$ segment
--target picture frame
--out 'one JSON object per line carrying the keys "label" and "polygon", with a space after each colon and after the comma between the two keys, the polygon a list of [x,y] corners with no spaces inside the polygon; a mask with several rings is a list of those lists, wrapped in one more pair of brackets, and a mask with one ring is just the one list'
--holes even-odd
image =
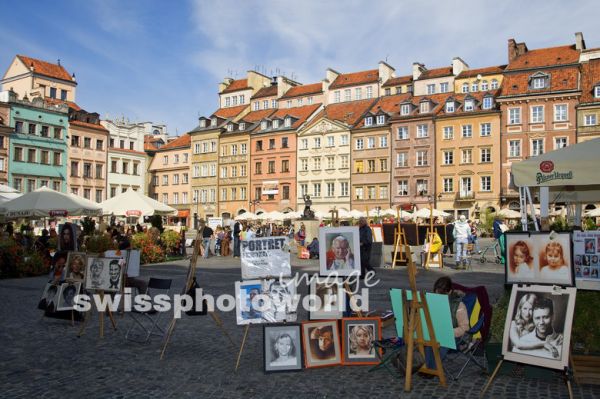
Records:
{"label": "picture frame", "polygon": [[[316,320],[340,319],[344,316],[344,312],[346,307],[346,296],[342,278],[336,277],[329,277],[325,278],[312,278],[309,285],[309,293],[312,298],[320,298],[314,302],[309,311],[309,320]],[[325,309],[326,303],[330,304],[331,309]]]}
{"label": "picture frame", "polygon": [[258,295],[262,295],[263,288],[261,280],[247,280],[245,281],[236,281],[235,285],[236,307],[236,319],[238,325],[255,324],[264,323],[263,312],[256,309],[256,308],[252,303],[254,297]]}
{"label": "picture frame", "polygon": [[[296,287],[292,279],[256,279],[236,282],[236,319],[238,325],[267,323],[288,322],[295,322],[297,319],[297,304],[300,298],[296,298]],[[256,295],[260,295],[258,303],[253,304],[252,300]]]}
{"label": "picture frame", "polygon": [[364,317],[360,318],[343,318],[341,327],[342,331],[342,365],[374,365],[380,362],[377,351],[380,350],[374,346],[373,342],[381,340],[382,333],[381,320],[379,317]]}
{"label": "picture frame", "polygon": [[78,251],[77,238],[78,230],[77,226],[72,223],[68,222],[60,225],[57,243],[58,250],[63,251]]}
{"label": "picture frame", "polygon": [[577,231],[573,232],[573,243],[574,265],[575,281],[577,288],[582,289],[600,291],[600,231]]}
{"label": "picture frame", "polygon": [[59,288],[57,284],[53,284],[52,282],[48,282],[45,286],[42,295],[38,304],[38,309],[43,310],[47,310],[52,304],[56,308],[57,301]]}
{"label": "picture frame", "polygon": [[[293,323],[281,325],[271,325],[267,324],[263,325],[263,365],[265,373],[288,372],[301,371],[303,367],[304,361],[302,346],[301,324]],[[286,356],[281,352],[287,351]]]}
{"label": "picture frame", "polygon": [[87,254],[84,252],[69,252],[68,254],[65,275],[67,280],[74,281],[79,281],[81,282],[85,280],[87,260]]}
{"label": "picture frame", "polygon": [[570,232],[505,232],[505,247],[506,259],[505,280],[507,284],[528,284],[574,286],[573,249]]}
{"label": "picture frame", "polygon": [[379,224],[375,225],[371,225],[372,234],[373,238],[373,242],[384,242],[384,232],[383,225]]}
{"label": "picture frame", "polygon": [[58,293],[58,301],[56,309],[57,311],[72,310],[74,309],[74,297],[79,294],[82,284],[81,280],[76,282],[67,282],[60,285],[60,289]]}
{"label": "picture frame", "polygon": [[123,271],[124,261],[120,258],[113,258],[93,256],[88,256],[87,261],[85,285],[86,290],[113,292],[119,292],[122,290],[123,278]]}
{"label": "picture frame", "polygon": [[340,227],[321,227],[319,230],[319,248],[320,276],[326,276],[330,275],[341,276],[360,275],[361,271],[360,262],[360,253],[359,230],[357,226],[344,226]]}
{"label": "picture frame", "polygon": [[304,354],[305,368],[327,367],[341,364],[341,358],[340,339],[337,320],[328,320],[324,321],[306,321],[302,322],[302,337]]}
{"label": "picture frame", "polygon": [[576,288],[571,287],[565,288],[540,285],[521,286],[513,285],[506,319],[503,340],[502,353],[507,360],[555,369],[563,369],[568,366],[569,360],[571,332],[576,294]]}

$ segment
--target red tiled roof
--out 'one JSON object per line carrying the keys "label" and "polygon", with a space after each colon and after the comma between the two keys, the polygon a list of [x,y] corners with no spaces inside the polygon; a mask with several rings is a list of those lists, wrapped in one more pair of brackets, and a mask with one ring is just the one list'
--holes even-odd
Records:
{"label": "red tiled roof", "polygon": [[[487,112],[496,111],[495,107],[489,110],[485,110],[481,109],[482,102],[484,97],[488,95],[495,97],[500,93],[500,89],[496,90],[461,94],[454,94],[446,98],[442,104],[441,102],[437,108],[436,113],[441,116],[446,115],[451,116],[455,116],[460,115],[462,116],[476,113],[477,112]],[[475,99],[478,103],[473,111],[464,111],[463,107],[465,98],[471,98]],[[455,101],[459,103],[454,112],[450,113],[446,113],[445,110],[446,109],[444,105],[451,96]]]}
{"label": "red tiled roof", "polygon": [[[372,114],[378,114],[382,111],[390,115],[392,115],[398,112],[400,108],[400,104],[411,98],[411,93],[405,93],[403,94],[380,97],[377,102],[372,105],[368,111]],[[364,118],[360,118],[362,119],[354,126],[356,128],[364,126]]]}
{"label": "red tiled roof", "polygon": [[308,105],[299,107],[279,109],[272,115],[271,115],[270,119],[278,118],[282,119],[288,115],[296,119],[292,125],[290,129],[296,129],[322,105],[318,103],[316,104]]}
{"label": "red tiled roof", "polygon": [[392,78],[388,79],[382,86],[383,87],[391,87],[399,85],[411,83],[412,81],[412,75],[407,75],[409,76],[404,76]]}
{"label": "red tiled roof", "polygon": [[453,74],[453,70],[452,66],[448,67],[445,67],[433,69],[429,69],[424,71],[423,72],[418,79],[419,80],[448,76],[452,76]]}
{"label": "red tiled roof", "polygon": [[255,93],[251,98],[254,99],[266,97],[276,96],[278,91],[277,86],[278,85],[270,85],[272,86],[264,87],[262,88]]}
{"label": "red tiled roof", "polygon": [[222,93],[227,93],[248,89],[248,80],[246,79],[240,79],[238,80],[233,80],[230,85],[221,92]]}
{"label": "red tiled roof", "polygon": [[191,143],[191,138],[189,134],[185,134],[171,141],[167,144],[163,146],[158,149],[160,151],[183,147],[190,147]]}
{"label": "red tiled roof", "polygon": [[134,154],[141,155],[145,156],[146,154],[143,152],[138,151],[134,150],[117,148],[113,147],[109,147],[109,152],[112,151],[117,152],[130,153]]}
{"label": "red tiled roof", "polygon": [[582,74],[581,85],[582,93],[580,101],[582,103],[600,102],[600,98],[594,98],[594,87],[600,83],[600,59],[593,59],[588,62],[582,64]]}
{"label": "red tiled roof", "polygon": [[[449,97],[454,96],[454,93],[442,93],[438,94],[417,96],[414,96],[407,101],[401,101],[401,103],[405,103],[409,102],[413,104],[414,108],[409,115],[400,115],[399,110],[394,114],[393,118],[412,118],[422,116],[430,116],[439,112],[440,108],[444,105],[446,101]],[[433,106],[428,113],[424,114],[419,113],[420,102],[426,99],[430,100],[433,104]]]}
{"label": "red tiled roof", "polygon": [[476,69],[466,70],[460,73],[457,77],[457,79],[464,78],[476,77],[478,75],[487,76],[485,75],[501,74],[507,66],[505,65],[498,66],[494,66],[481,68]]}
{"label": "red tiled roof", "polygon": [[580,52],[575,49],[575,45],[570,45],[566,46],[562,46],[549,48],[530,50],[515,59],[507,66],[506,71],[529,68],[537,68],[558,65],[562,65],[576,63],[579,61]]}
{"label": "red tiled roof", "polygon": [[576,65],[572,67],[562,67],[543,70],[543,73],[550,74],[550,87],[545,89],[539,89],[531,90],[529,87],[529,79],[535,72],[529,71],[505,74],[500,95],[504,96],[547,93],[555,91],[574,90],[578,90],[578,83],[579,69]]}
{"label": "red tiled roof", "polygon": [[216,116],[225,119],[234,117],[238,115],[246,109],[249,105],[240,105],[240,106],[221,108],[216,111],[212,114],[212,116]]}
{"label": "red tiled roof", "polygon": [[265,109],[263,110],[253,111],[244,116],[241,120],[245,122],[252,123],[257,122],[272,115],[272,114],[276,112],[276,109]]}
{"label": "red tiled roof", "polygon": [[35,73],[71,82],[73,82],[72,76],[70,75],[62,65],[55,64],[21,55],[16,55],[29,69],[33,64],[34,72]]}
{"label": "red tiled roof", "polygon": [[159,148],[155,143],[162,141],[163,140],[159,137],[155,137],[151,135],[145,135],[144,138],[144,151],[155,151]]}
{"label": "red tiled roof", "polygon": [[51,105],[66,104],[68,107],[73,109],[80,112],[81,108],[75,103],[70,101],[66,101],[58,99],[47,97],[45,97],[44,100],[46,103]]}
{"label": "red tiled roof", "polygon": [[71,125],[89,128],[99,130],[106,132],[108,132],[108,130],[103,126],[99,124],[94,124],[76,120],[69,121],[70,126]]}
{"label": "red tiled roof", "polygon": [[358,72],[344,74],[340,74],[329,87],[330,89],[334,89],[343,87],[360,85],[369,83],[373,83],[378,82],[379,78],[379,73],[378,69],[373,69],[375,70],[370,70]]}
{"label": "red tiled roof", "polygon": [[311,94],[319,94],[323,92],[322,87],[322,83],[316,83],[312,84],[309,84],[296,86],[291,88],[281,97],[282,99],[286,98],[290,98],[308,95]]}
{"label": "red tiled roof", "polygon": [[316,120],[322,117],[335,121],[339,121],[348,125],[355,125],[362,117],[373,105],[378,99],[369,99],[365,100],[355,101],[340,103],[330,104],[313,119]]}

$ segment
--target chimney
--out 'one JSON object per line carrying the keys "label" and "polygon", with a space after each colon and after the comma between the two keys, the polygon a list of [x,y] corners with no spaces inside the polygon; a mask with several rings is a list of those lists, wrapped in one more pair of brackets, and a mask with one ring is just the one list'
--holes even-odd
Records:
{"label": "chimney", "polygon": [[327,79],[330,83],[330,84],[334,82],[336,78],[340,75],[340,73],[330,68],[329,67],[326,71],[326,81]]}
{"label": "chimney", "polygon": [[459,75],[462,71],[470,69],[467,63],[463,61],[460,57],[454,57],[452,61],[452,72],[454,76],[455,76]]}
{"label": "chimney", "polygon": [[520,56],[524,54],[528,51],[527,47],[525,43],[516,43],[514,39],[512,39],[512,38],[508,40],[508,61],[509,63],[513,61]]}
{"label": "chimney", "polygon": [[220,93],[224,90],[232,83],[234,79],[233,78],[225,77],[222,83],[219,83],[219,93]]}
{"label": "chimney", "polygon": [[576,50],[581,51],[586,49],[586,47],[582,32],[577,32],[575,33],[576,43]]}
{"label": "chimney", "polygon": [[413,81],[414,81],[418,80],[424,70],[426,70],[425,66],[423,64],[416,62],[414,62],[412,66],[412,71]]}
{"label": "chimney", "polygon": [[394,72],[395,72],[394,68],[389,65],[383,61],[380,61],[378,66],[378,70],[379,78],[382,83],[386,82],[388,79],[394,77]]}

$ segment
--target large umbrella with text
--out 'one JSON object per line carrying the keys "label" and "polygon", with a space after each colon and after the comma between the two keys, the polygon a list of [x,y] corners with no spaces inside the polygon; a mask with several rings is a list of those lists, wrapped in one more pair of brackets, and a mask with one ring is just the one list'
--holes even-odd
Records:
{"label": "large umbrella with text", "polygon": [[34,191],[28,193],[2,204],[3,212],[6,218],[24,218],[47,217],[86,216],[93,216],[100,215],[102,210],[99,204],[95,204],[91,203],[87,204],[72,197],[71,195],[56,191],[46,187],[42,187]]}
{"label": "large umbrella with text", "polygon": [[99,204],[103,211],[103,215],[108,215],[132,217],[137,217],[157,215],[167,215],[176,216],[178,211],[174,208],[162,203],[161,203],[130,188],[128,190]]}

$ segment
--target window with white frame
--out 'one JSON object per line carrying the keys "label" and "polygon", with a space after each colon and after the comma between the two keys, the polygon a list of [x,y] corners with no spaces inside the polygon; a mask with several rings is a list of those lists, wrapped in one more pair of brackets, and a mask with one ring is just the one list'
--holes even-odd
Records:
{"label": "window with white frame", "polygon": [[273,120],[272,124],[273,129],[278,129],[279,127],[280,120],[276,120],[278,119],[274,120]]}
{"label": "window with white frame", "polygon": [[222,201],[226,201],[227,199],[227,190],[226,188],[222,188],[221,191],[221,199]]}
{"label": "window with white frame", "polygon": [[174,193],[173,196],[173,204],[177,205],[179,202],[179,193]]}
{"label": "window with white frame", "polygon": [[231,188],[231,200],[236,200],[237,198],[237,188],[233,187],[235,188]]}
{"label": "window with white frame", "polygon": [[380,136],[380,138],[379,142],[380,142],[379,146],[382,148],[386,148],[388,145],[388,137],[386,136]]}
{"label": "window with white frame", "polygon": [[209,200],[214,203],[216,200],[216,189],[213,188],[209,190]]}
{"label": "window with white frame", "polygon": [[366,117],[365,120],[365,126],[372,126],[373,122],[373,118],[371,117]]}
{"label": "window with white frame", "polygon": [[308,194],[308,184],[300,184],[300,196],[303,197]]}
{"label": "window with white frame", "polygon": [[484,91],[488,90],[488,82],[487,80],[483,80],[481,83],[481,90]]}
{"label": "window with white frame", "polygon": [[443,151],[443,165],[452,165],[453,163],[453,151]]}
{"label": "window with white frame", "polygon": [[535,77],[532,79],[531,86],[534,89],[542,89],[546,87],[546,78],[544,77]]}
{"label": "window with white frame", "polygon": [[216,177],[216,164],[212,163],[214,164],[210,164],[210,176]]}
{"label": "window with white frame", "polygon": [[474,101],[472,100],[466,100],[464,104],[464,110],[467,111],[473,111],[474,109]]}
{"label": "window with white frame", "polygon": [[417,125],[417,132],[416,137],[419,138],[423,138],[428,137],[428,125],[426,124],[419,124],[421,125]]}
{"label": "window with white frame", "polygon": [[229,132],[233,131],[234,127],[235,126],[231,123],[230,122],[227,126],[227,131]]}
{"label": "window with white frame", "polygon": [[558,149],[566,147],[568,143],[567,138],[568,137],[556,137],[554,141],[554,149]]}
{"label": "window with white frame", "polygon": [[225,107],[229,107],[231,103],[231,101],[230,97],[226,97],[225,100]]}
{"label": "window with white frame", "polygon": [[316,149],[321,148],[321,138],[319,137],[315,137],[313,140],[314,148]]}
{"label": "window with white frame", "polygon": [[416,151],[416,166],[427,166],[428,164],[428,154],[427,150],[418,150],[420,151]]}
{"label": "window with white frame", "polygon": [[223,166],[221,168],[221,178],[225,178],[229,177],[227,175],[227,167]]}
{"label": "window with white frame", "polygon": [[483,102],[482,107],[484,110],[488,110],[492,108],[493,104],[493,97],[489,96],[487,96],[483,98]]}
{"label": "window with white frame", "polygon": [[375,141],[376,143],[375,137],[368,137],[367,140],[367,148],[369,149],[371,149],[375,148]]}
{"label": "window with white frame", "polygon": [[531,155],[534,156],[540,155],[544,153],[544,139],[532,139],[531,142]]}
{"label": "window with white frame", "polygon": [[341,144],[339,144],[343,146],[345,145],[349,145],[349,135],[345,134],[340,137]]}
{"label": "window with white frame", "polygon": [[300,106],[304,105],[303,104],[303,99],[301,98],[300,97],[297,101],[297,105]]}
{"label": "window with white frame", "polygon": [[364,149],[364,140],[361,138],[357,138],[355,142],[355,148],[356,150],[360,150]]}
{"label": "window with white frame", "polygon": [[388,187],[386,186],[379,186],[379,199],[387,199],[388,197]]}
{"label": "window with white frame", "polygon": [[491,161],[491,148],[481,148],[480,151],[480,162],[483,163],[490,163]]}
{"label": "window with white frame", "polygon": [[521,108],[509,108],[508,124],[520,124],[521,122]]}
{"label": "window with white frame", "polygon": [[347,197],[348,195],[349,197],[349,183],[347,182],[341,182],[340,185],[340,190],[341,196]]}
{"label": "window with white frame", "polygon": [[260,105],[259,101],[255,101],[254,103],[253,101],[253,111],[256,111],[260,109]]}
{"label": "window with white frame", "polygon": [[240,153],[243,154],[247,154],[247,145],[246,143],[242,143],[241,145],[240,143]]}
{"label": "window with white frame", "polygon": [[454,191],[453,186],[453,178],[443,178],[443,190],[445,193],[449,193]]}
{"label": "window with white frame", "polygon": [[313,158],[313,170],[321,170],[321,159],[320,157],[317,157]]}
{"label": "window with white frame", "polygon": [[272,99],[271,102],[271,108],[277,108],[277,101],[276,99]]}
{"label": "window with white frame", "polygon": [[231,155],[237,155],[238,153],[238,145],[236,144],[232,144],[231,147]]}
{"label": "window with white frame", "polygon": [[194,152],[195,154],[199,154],[200,152],[200,143],[195,143],[194,148]]}
{"label": "window with white frame", "polygon": [[245,165],[240,165],[240,176],[245,177],[247,174],[247,166]]}
{"label": "window with white frame", "polygon": [[472,162],[472,149],[462,149],[461,152],[461,163],[464,164],[471,164]]}
{"label": "window with white frame", "polygon": [[462,93],[468,93],[469,91],[469,84],[465,82],[465,83],[462,84]]}
{"label": "window with white frame", "polygon": [[443,138],[444,140],[448,140],[453,139],[454,135],[454,131],[453,126],[445,126],[443,129]]}
{"label": "window with white frame", "polygon": [[480,136],[482,137],[486,137],[491,136],[491,123],[481,123],[480,126]]}
{"label": "window with white frame", "polygon": [[300,149],[305,150],[309,149],[308,148],[308,139],[304,138],[300,140]]}
{"label": "window with white frame", "polygon": [[347,101],[351,101],[351,89],[345,89],[344,92],[344,99],[347,103]]}
{"label": "window with white frame", "polygon": [[447,82],[444,82],[440,83],[440,93],[444,93],[448,92],[448,88],[449,86]]}
{"label": "window with white frame", "polygon": [[246,126],[245,122],[241,122],[239,125],[239,130],[241,131],[245,130]]}
{"label": "window with white frame", "polygon": [[584,115],[584,125],[587,126],[595,126],[597,123],[597,118],[596,114],[588,114]]}
{"label": "window with white frame", "polygon": [[361,100],[362,96],[362,88],[356,88],[355,91],[355,100]]}
{"label": "window with white frame", "polygon": [[168,204],[168,193],[163,193],[162,196],[162,201],[164,204]]}
{"label": "window with white frame", "polygon": [[340,167],[341,169],[345,169],[349,168],[349,156],[347,155],[341,155],[340,160],[341,158],[341,163]]}
{"label": "window with white frame", "polygon": [[480,191],[485,192],[490,192],[491,190],[491,176],[481,176],[480,181]]}
{"label": "window with white frame", "polygon": [[303,171],[308,171],[308,159],[304,158],[301,158],[301,165],[300,170]]}
{"label": "window with white frame", "polygon": [[355,198],[358,200],[362,200],[364,197],[364,191],[363,187],[355,187]]}
{"label": "window with white frame", "polygon": [[479,86],[477,82],[473,82],[471,86],[471,91],[473,92],[477,92]]}
{"label": "window with white frame", "polygon": [[327,136],[327,147],[334,147],[335,143],[335,137],[333,136]]}
{"label": "window with white frame", "polygon": [[376,119],[377,124],[380,125],[384,124],[385,122],[385,115],[378,115]]}
{"label": "window with white frame", "polygon": [[179,183],[179,174],[174,174],[173,177],[173,183],[174,185],[178,185]]}
{"label": "window with white frame", "polygon": [[238,100],[237,96],[233,96],[232,99],[232,105],[235,106],[238,104]]}
{"label": "window with white frame", "polygon": [[460,181],[460,194],[464,197],[472,195],[472,181],[471,177],[462,177]]}
{"label": "window with white frame", "polygon": [[567,121],[568,117],[567,112],[567,104],[558,104],[554,105],[554,121],[559,122]]}
{"label": "window with white frame", "polygon": [[425,101],[420,103],[420,113],[428,113],[430,109],[430,105],[428,101]]}
{"label": "window with white frame", "polygon": [[366,98],[369,99],[373,97],[373,90],[372,86],[368,86],[366,89]]}
{"label": "window with white frame", "polygon": [[406,126],[399,126],[397,130],[397,139],[400,140],[407,140],[408,138],[408,127]]}
{"label": "window with white frame", "polygon": [[331,197],[335,196],[335,183],[331,182],[327,182],[326,185],[326,195],[327,197]]}
{"label": "window with white frame", "polygon": [[409,183],[408,180],[398,180],[397,191],[397,195],[400,196],[408,196],[409,190],[408,192],[408,187]]}
{"label": "window with white frame", "polygon": [[498,89],[499,83],[497,79],[492,79],[491,84],[491,89],[493,90]]}
{"label": "window with white frame", "polygon": [[598,85],[594,87],[594,97],[596,98],[600,98],[600,85]]}
{"label": "window with white frame", "polygon": [[237,165],[236,167],[235,165],[231,167],[231,177],[237,177]]}
{"label": "window with white frame", "polygon": [[409,115],[410,111],[410,104],[405,104],[401,105],[401,110],[400,110],[401,115]]}
{"label": "window with white frame", "polygon": [[240,190],[240,200],[246,200],[247,192],[247,191],[246,187],[241,187]]}
{"label": "window with white frame", "polygon": [[335,103],[339,103],[341,100],[341,94],[339,90],[334,92],[334,101]]}
{"label": "window with white frame", "polygon": [[429,84],[426,86],[427,94],[435,94],[435,84]]}
{"label": "window with white frame", "polygon": [[200,177],[200,169],[199,165],[194,165],[193,170],[193,177],[195,178]]}
{"label": "window with white frame", "polygon": [[521,155],[521,141],[519,140],[509,140],[509,157],[520,157]]}
{"label": "window with white frame", "polygon": [[542,123],[544,120],[544,106],[541,105],[531,106],[531,117],[530,119],[531,123]]}
{"label": "window with white frame", "polygon": [[263,100],[263,109],[268,109],[269,107],[269,101],[267,100]]}
{"label": "window with white frame", "polygon": [[[292,100],[287,100],[286,103],[286,107],[288,108],[292,108]],[[339,102],[339,97],[338,100],[337,102]]]}
{"label": "window with white frame", "polygon": [[446,103],[445,111],[448,113],[453,113],[455,110],[455,105],[454,101],[450,101]]}
{"label": "window with white frame", "polygon": [[468,124],[469,125],[462,125],[462,137],[465,138],[471,138],[472,136],[472,125]]}
{"label": "window with white frame", "polygon": [[183,204],[187,204],[188,202],[188,192],[183,192],[182,195],[182,202]]}
{"label": "window with white frame", "polygon": [[327,168],[330,169],[335,169],[335,157],[333,156],[328,156],[327,159]]}
{"label": "window with white frame", "polygon": [[168,181],[169,181],[168,175],[163,175],[162,184],[163,186],[168,185]]}
{"label": "window with white frame", "polygon": [[218,118],[214,117],[212,118],[211,119],[211,126],[214,127],[217,125],[217,119]]}
{"label": "window with white frame", "polygon": [[320,197],[321,195],[321,184],[319,183],[314,183],[313,186],[313,195],[316,197]]}
{"label": "window with white frame", "polygon": [[422,196],[427,196],[428,194],[428,180],[424,179],[417,179],[416,181],[416,185],[417,195]]}

